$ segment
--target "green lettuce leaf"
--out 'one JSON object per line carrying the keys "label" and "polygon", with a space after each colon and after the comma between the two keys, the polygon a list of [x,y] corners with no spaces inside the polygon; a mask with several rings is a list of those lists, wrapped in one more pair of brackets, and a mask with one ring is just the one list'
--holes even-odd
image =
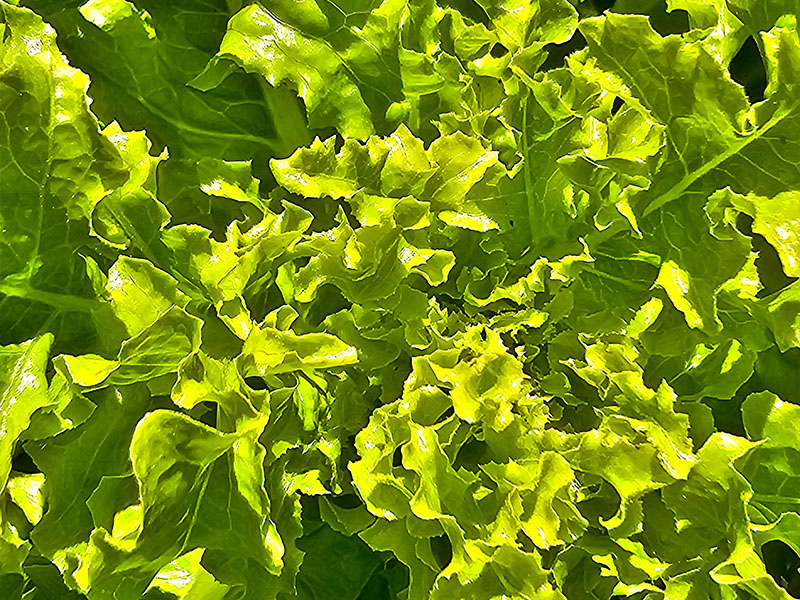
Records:
{"label": "green lettuce leaf", "polygon": [[800,173],[798,169],[798,8],[786,0],[454,0],[298,1],[0,0],[0,597],[16,600],[268,600],[311,599],[788,600],[800,590],[798,372],[800,361]]}

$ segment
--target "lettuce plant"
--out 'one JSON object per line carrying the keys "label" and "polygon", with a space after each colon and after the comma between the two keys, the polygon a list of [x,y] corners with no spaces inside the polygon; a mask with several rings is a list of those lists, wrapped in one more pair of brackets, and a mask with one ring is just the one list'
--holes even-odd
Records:
{"label": "lettuce plant", "polygon": [[0,598],[11,600],[264,600],[297,598],[320,600],[608,600],[783,600],[800,596],[800,49],[797,2],[787,0],[177,0],[0,0]]}

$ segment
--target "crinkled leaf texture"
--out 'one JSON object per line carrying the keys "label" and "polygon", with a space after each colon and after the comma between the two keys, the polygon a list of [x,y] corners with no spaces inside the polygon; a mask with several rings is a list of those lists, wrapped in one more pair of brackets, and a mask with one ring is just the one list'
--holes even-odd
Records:
{"label": "crinkled leaf texture", "polygon": [[0,0],[0,599],[5,600],[588,600],[786,600],[800,596],[800,46],[797,3],[786,0],[260,0]]}

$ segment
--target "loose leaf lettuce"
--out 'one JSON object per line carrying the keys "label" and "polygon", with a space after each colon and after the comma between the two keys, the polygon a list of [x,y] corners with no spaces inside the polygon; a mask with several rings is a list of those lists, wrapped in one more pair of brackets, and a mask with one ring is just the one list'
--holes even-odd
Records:
{"label": "loose leaf lettuce", "polygon": [[800,162],[800,50],[795,3],[776,0],[613,0],[454,0],[300,1],[0,0],[0,596],[11,600],[456,599],[786,600],[800,595],[800,394]]}

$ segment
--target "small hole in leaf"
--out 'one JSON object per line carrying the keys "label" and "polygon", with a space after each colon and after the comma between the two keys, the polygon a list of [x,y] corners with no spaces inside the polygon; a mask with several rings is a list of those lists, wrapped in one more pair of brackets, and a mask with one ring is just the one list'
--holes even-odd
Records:
{"label": "small hole in leaf", "polygon": [[341,150],[344,144],[344,138],[340,135],[336,134],[334,141],[334,148],[336,153],[338,154]]}
{"label": "small hole in leaf", "polygon": [[493,45],[490,52],[491,56],[496,58],[500,58],[504,56],[508,53],[508,49],[502,44],[498,42]]}
{"label": "small hole in leaf", "polygon": [[246,377],[244,379],[245,384],[252,389],[258,391],[265,390],[267,387],[265,380],[259,376],[252,376]]}
{"label": "small hole in leaf", "polygon": [[544,47],[548,53],[547,58],[540,68],[540,71],[546,71],[563,67],[566,62],[566,57],[573,53],[586,47],[587,43],[582,34],[577,29],[569,40],[560,44],[549,44]]}
{"label": "small hole in leaf", "polygon": [[515,541],[518,548],[524,551],[529,553],[536,552],[537,548],[533,542],[527,534],[522,530],[520,530],[517,535]]}
{"label": "small hole in leaf", "polygon": [[779,255],[773,246],[760,234],[753,232],[751,235],[753,248],[758,254],[755,263],[763,289],[756,295],[759,297],[764,297],[772,294],[785,288],[794,282],[796,278],[790,277],[785,274]]}
{"label": "small hole in leaf", "polygon": [[310,522],[319,522],[321,519],[318,496],[312,495],[303,495],[301,498],[302,516],[302,520]]}
{"label": "small hole in leaf", "polygon": [[31,458],[28,453],[21,449],[19,449],[18,453],[12,460],[12,470],[20,473],[31,474],[39,473],[40,471]]}
{"label": "small hole in leaf", "polygon": [[445,410],[442,414],[437,421],[437,423],[441,423],[451,418],[455,414],[454,409],[451,405],[450,407]]}
{"label": "small hole in leaf", "polygon": [[752,236],[752,232],[753,218],[745,213],[741,212],[737,214],[736,224],[736,228],[743,234],[747,236]]}
{"label": "small hole in leaf", "polygon": [[662,2],[660,10],[651,12],[650,17],[650,23],[654,30],[660,35],[664,37],[675,34],[684,34],[690,30],[688,14],[687,10],[679,9],[667,12],[666,2]]}
{"label": "small hole in leaf", "polygon": [[717,430],[739,436],[746,436],[741,411],[740,409],[743,398],[737,397],[730,400],[720,400],[712,398],[705,398],[702,402],[712,409],[712,414],[714,421],[714,425]]}
{"label": "small hole in leaf", "polygon": [[360,498],[355,493],[351,493],[330,497],[331,503],[343,509],[355,509],[363,504]]}
{"label": "small hole in leaf", "polygon": [[611,113],[613,115],[617,114],[622,107],[624,106],[625,102],[621,98],[617,96],[614,100],[612,104]]}
{"label": "small hole in leaf", "polygon": [[616,0],[592,0],[591,3],[598,14],[602,13],[608,10],[614,6]]}
{"label": "small hole in leaf", "polygon": [[563,550],[563,546],[553,546],[547,549],[540,549],[539,552],[541,556],[542,566],[543,568],[548,570],[552,568],[555,563],[557,557],[559,553]]}
{"label": "small hole in leaf", "polygon": [[790,546],[781,540],[772,540],[761,545],[761,553],[767,571],[771,577],[793,597],[800,598],[800,558]]}
{"label": "small hole in leaf", "polygon": [[663,37],[676,34],[684,34],[690,30],[688,11],[681,9],[669,10],[667,0],[649,0],[645,2],[624,2],[620,5],[614,7],[615,12],[627,14],[637,14],[647,16],[653,30]]}
{"label": "small hole in leaf", "polygon": [[454,298],[447,294],[439,294],[436,296],[440,304],[446,308],[449,308],[455,310],[460,310],[462,307],[464,302],[462,298]]}
{"label": "small hole in leaf", "polygon": [[745,42],[729,64],[729,70],[731,78],[743,87],[750,102],[755,103],[764,100],[767,83],[766,70],[757,44],[753,36],[749,36]]}
{"label": "small hole in leaf", "polygon": [[515,348],[518,344],[513,334],[509,332],[505,332],[500,334],[499,334],[502,342],[506,348],[511,350]]}
{"label": "small hole in leaf", "polygon": [[196,418],[201,422],[211,427],[217,427],[217,407],[216,403],[208,401],[200,403],[195,410],[203,412]]}
{"label": "small hole in leaf", "polygon": [[349,225],[353,230],[361,228],[361,224],[353,213],[353,209],[349,202],[341,201],[339,205],[344,213],[346,218]]}
{"label": "small hole in leaf", "polygon": [[509,222],[510,226],[514,227],[514,223],[513,219],[510,219]]}
{"label": "small hole in leaf", "polygon": [[451,561],[453,556],[451,543],[446,534],[430,538],[430,542],[432,553],[438,564],[441,569],[445,568]]}
{"label": "small hole in leaf", "polygon": [[402,467],[402,453],[401,446],[398,446],[394,451],[392,458],[392,463],[393,467]]}

